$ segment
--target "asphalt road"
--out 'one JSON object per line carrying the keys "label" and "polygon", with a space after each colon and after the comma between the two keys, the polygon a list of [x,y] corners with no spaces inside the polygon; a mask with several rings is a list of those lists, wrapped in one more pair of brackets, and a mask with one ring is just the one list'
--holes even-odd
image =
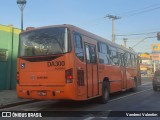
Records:
{"label": "asphalt road", "polygon": [[[160,117],[127,117],[127,114],[128,115],[137,111],[140,111],[137,113],[142,115],[143,112],[152,111],[154,113],[160,116],[160,111],[159,115],[157,112],[160,110],[160,94],[159,90],[158,92],[153,91],[152,86],[152,79],[147,77],[143,77],[142,80],[142,85],[138,87],[137,91],[133,92],[129,91],[116,93],[111,95],[110,97],[110,101],[106,104],[100,104],[94,99],[95,100],[77,102],[71,101],[41,101],[39,102],[22,105],[1,109],[1,111],[24,111],[22,112],[33,111],[37,112],[40,111],[51,111],[49,112],[52,116],[54,113],[59,117],[54,117],[54,119],[65,120],[75,119],[75,117],[66,117],[66,114],[70,114],[74,116],[75,115],[81,113],[82,117],[76,117],[77,120],[98,120],[96,119],[103,120],[105,119],[110,120],[116,120],[123,119],[121,120],[136,119],[134,120],[140,119],[147,120],[154,119],[158,120]],[[111,112],[116,115],[118,115],[122,111],[126,111],[121,113],[126,114],[126,117],[109,117],[106,115],[110,112]],[[67,112],[66,113],[63,112],[57,113],[53,111],[65,111]],[[77,112],[68,112],[66,111],[79,111]],[[53,118],[48,117],[47,119],[53,119]],[[117,111],[119,112],[114,112]]]}

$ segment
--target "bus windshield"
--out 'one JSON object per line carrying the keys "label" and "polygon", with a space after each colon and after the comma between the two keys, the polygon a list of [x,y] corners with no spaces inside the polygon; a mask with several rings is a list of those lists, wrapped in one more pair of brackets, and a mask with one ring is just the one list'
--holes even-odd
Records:
{"label": "bus windshield", "polygon": [[19,57],[32,56],[44,56],[54,54],[60,54],[68,52],[69,48],[68,35],[67,28],[45,28],[41,29],[25,32],[21,34],[20,35],[19,55]]}

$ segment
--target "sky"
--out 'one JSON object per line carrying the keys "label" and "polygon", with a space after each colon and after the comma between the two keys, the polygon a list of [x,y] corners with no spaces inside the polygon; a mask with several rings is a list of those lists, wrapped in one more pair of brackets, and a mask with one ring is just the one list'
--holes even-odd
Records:
{"label": "sky", "polygon": [[[160,30],[160,0],[28,0],[24,10],[24,28],[29,27],[39,27],[51,25],[64,24],[71,24],[86,30],[109,40],[112,40],[112,23],[111,19],[105,18],[106,15],[112,15],[117,16],[122,18],[114,21],[115,25],[114,30],[115,28],[116,43],[123,44],[123,39],[127,37],[127,47],[131,47],[135,46],[133,49],[137,52],[151,52],[151,44],[160,43],[160,41],[157,41],[156,35]],[[1,0],[0,5],[1,5],[0,10],[0,24],[5,25],[12,25],[17,28],[20,28],[21,25],[20,20],[20,11],[17,5],[17,0]]]}

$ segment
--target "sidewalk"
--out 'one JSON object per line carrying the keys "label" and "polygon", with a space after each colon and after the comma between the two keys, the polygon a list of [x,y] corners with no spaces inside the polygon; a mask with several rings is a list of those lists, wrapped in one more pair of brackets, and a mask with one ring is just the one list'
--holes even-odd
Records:
{"label": "sidewalk", "polygon": [[0,90],[0,109],[4,108],[5,107],[17,105],[26,103],[30,102],[34,102],[36,100],[26,99],[22,99],[17,97],[17,95],[16,90]]}

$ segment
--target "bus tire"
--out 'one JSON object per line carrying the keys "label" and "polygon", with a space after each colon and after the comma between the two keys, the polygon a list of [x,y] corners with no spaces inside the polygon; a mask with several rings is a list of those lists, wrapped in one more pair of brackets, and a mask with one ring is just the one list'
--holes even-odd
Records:
{"label": "bus tire", "polygon": [[106,104],[108,102],[109,98],[109,85],[105,80],[102,85],[102,95],[99,99],[100,103],[102,104]]}
{"label": "bus tire", "polygon": [[135,87],[131,88],[130,91],[132,92],[137,91],[137,79],[135,77],[134,80]]}
{"label": "bus tire", "polygon": [[153,90],[156,91],[158,90],[157,86],[153,85]]}

